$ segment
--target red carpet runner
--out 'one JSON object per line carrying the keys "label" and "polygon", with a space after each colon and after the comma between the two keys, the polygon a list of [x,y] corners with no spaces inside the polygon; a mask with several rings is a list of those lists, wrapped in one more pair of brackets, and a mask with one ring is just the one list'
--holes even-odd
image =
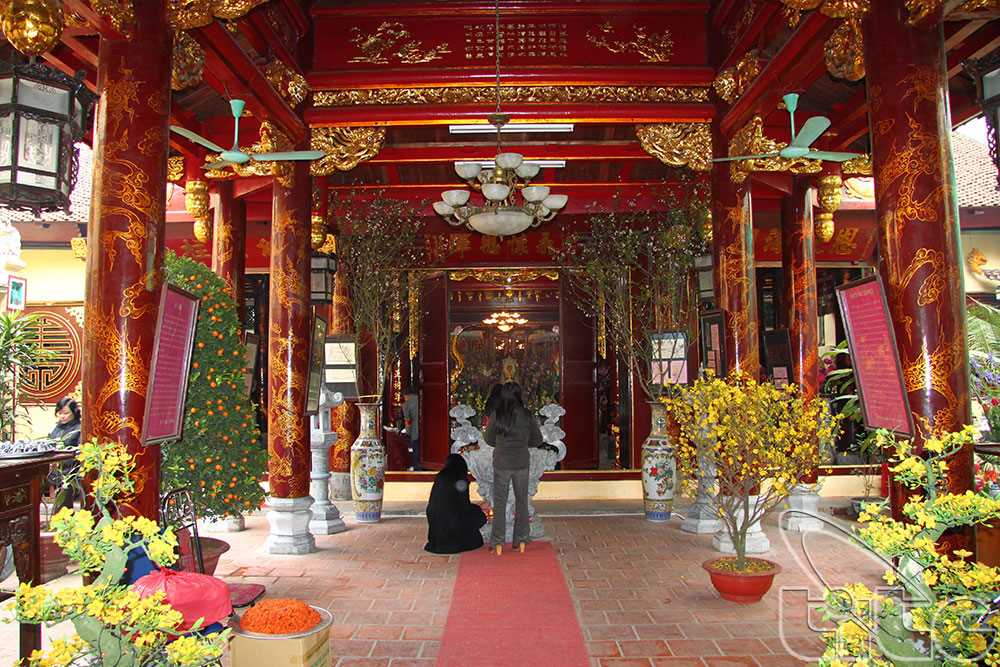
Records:
{"label": "red carpet runner", "polygon": [[513,553],[506,549],[500,558],[483,549],[463,554],[437,661],[439,667],[497,666],[510,667],[589,667],[589,661],[582,633],[565,580],[554,550],[548,542],[529,543],[525,554]]}

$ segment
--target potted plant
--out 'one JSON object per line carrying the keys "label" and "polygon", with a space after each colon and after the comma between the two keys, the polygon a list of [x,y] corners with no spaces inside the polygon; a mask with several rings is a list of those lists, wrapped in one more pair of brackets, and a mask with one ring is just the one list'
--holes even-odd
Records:
{"label": "potted plant", "polygon": [[652,521],[668,521],[672,510],[676,472],[668,422],[661,399],[672,380],[667,375],[667,364],[653,364],[661,349],[657,332],[686,332],[690,341],[697,304],[697,289],[693,276],[694,260],[705,252],[704,232],[708,211],[705,183],[680,171],[683,187],[657,194],[662,203],[653,210],[640,209],[636,202],[615,201],[608,211],[593,213],[588,219],[589,230],[568,236],[558,258],[571,285],[581,294],[581,308],[589,308],[598,328],[626,366],[650,405],[652,427],[643,445],[641,465],[646,519]]}
{"label": "potted plant", "polygon": [[155,522],[143,517],[117,515],[115,500],[133,492],[133,459],[121,443],[99,443],[95,440],[81,445],[79,474],[93,477],[91,494],[94,511],[64,508],[52,520],[57,542],[80,566],[81,571],[91,583],[57,590],[21,583],[16,593],[13,615],[18,622],[52,625],[70,620],[77,631],[71,638],[52,640],[47,651],[34,653],[28,662],[31,667],[50,665],[96,665],[124,667],[172,667],[204,665],[221,657],[230,631],[206,636],[181,636],[184,620],[182,614],[167,603],[164,593],[158,592],[146,597],[121,581],[127,577],[131,556],[140,554],[158,565],[167,566],[176,560],[177,537],[168,529],[161,531]]}
{"label": "potted plant", "polygon": [[886,562],[896,564],[883,575],[891,589],[877,594],[862,584],[852,584],[825,592],[825,616],[836,621],[836,630],[823,634],[827,647],[818,664],[823,667],[848,664],[891,665],[991,665],[1000,663],[1000,626],[996,614],[996,596],[1000,586],[1000,569],[971,559],[970,551],[950,548],[943,536],[974,526],[982,526],[1000,519],[1000,499],[969,491],[962,494],[948,493],[944,484],[948,460],[961,449],[972,446],[978,430],[968,425],[962,431],[926,438],[919,456],[909,439],[883,438],[893,456],[891,469],[896,479],[915,492],[902,509],[906,521],[898,521],[883,513],[879,506],[867,506],[860,519],[864,525],[855,533],[858,542]]}
{"label": "potted plant", "polygon": [[768,512],[782,503],[801,477],[813,469],[820,459],[820,443],[830,441],[836,424],[823,399],[804,399],[795,384],[781,388],[735,372],[725,380],[711,376],[699,379],[666,403],[679,427],[677,457],[682,474],[690,480],[697,479],[700,459],[709,459],[716,469],[716,481],[709,498],[732,545],[735,556],[711,559],[703,564],[723,599],[743,603],[756,602],[766,593],[781,567],[766,559],[747,557],[747,538],[750,531]]}
{"label": "potted plant", "polygon": [[34,329],[35,321],[34,316],[0,312],[0,442],[15,440],[16,422],[19,417],[27,420],[28,414],[20,399],[26,380],[28,371],[45,359],[47,353],[39,346],[37,333]]}
{"label": "potted plant", "polygon": [[[360,434],[351,447],[351,475],[352,497],[356,504],[356,517],[359,522],[378,522],[381,516],[385,462],[385,455],[378,423],[383,394],[405,341],[401,333],[402,309],[407,281],[405,271],[418,265],[422,252],[418,235],[420,223],[413,215],[411,203],[388,198],[383,192],[358,200],[336,212],[339,222],[337,237],[338,279],[344,279],[347,288],[357,364],[356,388],[360,413]],[[372,370],[364,367],[362,349],[369,345],[375,348],[375,387],[366,387],[365,376]]]}
{"label": "potted plant", "polygon": [[[185,404],[183,439],[162,449],[161,485],[167,491],[179,488],[190,488],[196,499],[199,519],[224,520],[236,530],[243,529],[243,513],[257,510],[265,500],[260,478],[267,466],[267,450],[261,443],[255,416],[255,408],[249,397],[245,381],[245,357],[236,302],[227,283],[203,263],[167,252],[165,262],[166,280],[201,299],[199,309]],[[225,542],[203,538],[213,546],[205,551],[218,554]]]}

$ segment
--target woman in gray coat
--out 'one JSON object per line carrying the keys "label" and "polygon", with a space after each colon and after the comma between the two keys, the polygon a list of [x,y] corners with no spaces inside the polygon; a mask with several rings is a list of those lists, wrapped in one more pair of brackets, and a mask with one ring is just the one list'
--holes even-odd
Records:
{"label": "woman in gray coat", "polygon": [[543,438],[536,420],[524,406],[520,386],[515,382],[503,384],[485,435],[485,442],[493,447],[493,482],[494,508],[490,547],[500,556],[506,530],[506,510],[509,488],[513,483],[515,508],[512,547],[523,552],[530,533],[528,506],[528,476],[530,464],[530,448],[540,448],[543,444]]}

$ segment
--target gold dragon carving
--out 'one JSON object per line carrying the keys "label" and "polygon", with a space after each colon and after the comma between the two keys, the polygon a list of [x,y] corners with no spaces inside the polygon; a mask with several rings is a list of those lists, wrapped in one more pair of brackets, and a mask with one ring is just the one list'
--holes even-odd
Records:
{"label": "gold dragon carving", "polygon": [[636,125],[636,133],[642,147],[645,151],[665,164],[676,167],[688,167],[696,171],[710,171],[712,166],[711,162],[713,151],[711,129],[709,123],[669,123]]}
{"label": "gold dragon carving", "polygon": [[226,21],[231,21],[242,17],[258,5],[262,4],[267,0],[168,0],[168,19],[175,30],[188,30],[209,25],[217,18]]}
{"label": "gold dragon carving", "polygon": [[779,0],[784,6],[784,12],[790,27],[795,28],[800,20],[801,12],[818,9],[821,13],[840,22],[824,45],[824,56],[828,72],[833,76],[851,81],[858,81],[865,76],[863,49],[863,39],[860,20],[871,10],[871,0]]}
{"label": "gold dragon carving", "polygon": [[[502,86],[500,93],[501,101],[507,103],[632,103],[709,102],[708,87],[639,86],[543,85],[539,86]],[[495,88],[487,86],[432,87],[340,89],[314,92],[313,100],[316,107],[425,104],[458,104],[495,103]]]}
{"label": "gold dragon carving", "polygon": [[280,60],[274,60],[265,67],[265,76],[282,98],[289,102],[290,106],[296,107],[308,96],[310,89],[304,77]]}
{"label": "gold dragon carving", "polygon": [[713,87],[718,96],[726,102],[731,103],[740,97],[745,92],[760,73],[760,62],[756,49],[747,52],[734,66],[722,70],[713,82]]}
{"label": "gold dragon carving", "polygon": [[[230,168],[240,177],[257,176],[274,176],[283,187],[291,187],[294,171],[294,165],[289,161],[256,161],[252,160],[244,164],[240,165],[235,164],[225,169],[206,171],[205,176],[209,178],[224,178],[231,175]],[[260,139],[250,146],[240,148],[244,153],[253,154],[290,151],[294,150],[294,146],[285,134],[281,132],[275,124],[268,120],[264,120],[260,126]],[[219,154],[211,154],[206,157],[206,164],[220,160]]]}
{"label": "gold dragon carving", "polygon": [[323,151],[327,154],[322,158],[311,163],[309,172],[314,176],[330,175],[336,171],[349,171],[359,164],[376,156],[383,146],[386,138],[386,131],[384,127],[313,127],[311,130],[310,149]]}
{"label": "gold dragon carving", "polygon": [[842,163],[841,171],[844,176],[873,176],[873,168],[870,154],[865,154]]}
{"label": "gold dragon carving", "polygon": [[615,54],[633,53],[640,56],[644,62],[653,63],[664,63],[669,62],[673,55],[674,45],[673,37],[668,29],[664,29],[662,33],[649,33],[647,27],[636,24],[632,26],[633,34],[631,39],[624,41],[614,39],[615,29],[609,21],[587,32],[586,36],[589,42],[602,47]]}
{"label": "gold dragon carving", "polygon": [[201,45],[186,31],[177,31],[173,44],[171,71],[171,88],[176,91],[183,90],[199,84],[202,80],[202,73],[205,62],[205,52]]}
{"label": "gold dragon carving", "polygon": [[[822,172],[822,161],[804,158],[790,159],[772,157],[731,162],[731,180],[736,183],[742,183],[752,171],[790,171],[797,174],[810,174]],[[733,136],[729,146],[729,156],[754,155],[771,153],[779,151],[787,145],[766,137],[763,132],[763,122],[761,116],[755,115],[753,119]]]}
{"label": "gold dragon carving", "polygon": [[168,182],[177,183],[183,180],[184,176],[185,166],[184,158],[181,156],[173,156],[168,157],[167,166],[167,178]]}
{"label": "gold dragon carving", "polygon": [[424,48],[422,42],[412,38],[411,34],[400,22],[387,22],[380,23],[375,32],[367,34],[359,27],[352,27],[350,41],[357,46],[361,53],[349,59],[349,63],[386,64],[395,61],[401,64],[416,64],[432,62],[451,52],[447,42],[428,48]]}

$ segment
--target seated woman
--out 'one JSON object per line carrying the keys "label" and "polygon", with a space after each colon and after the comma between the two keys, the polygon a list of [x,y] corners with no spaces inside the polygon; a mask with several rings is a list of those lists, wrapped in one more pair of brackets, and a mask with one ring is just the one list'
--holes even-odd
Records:
{"label": "seated woman", "polygon": [[487,519],[482,509],[470,501],[467,478],[468,466],[463,457],[457,454],[452,454],[447,457],[444,468],[437,473],[432,489],[426,512],[428,523],[428,541],[425,547],[426,551],[438,554],[451,554],[476,549],[484,545],[479,529],[486,524]]}

